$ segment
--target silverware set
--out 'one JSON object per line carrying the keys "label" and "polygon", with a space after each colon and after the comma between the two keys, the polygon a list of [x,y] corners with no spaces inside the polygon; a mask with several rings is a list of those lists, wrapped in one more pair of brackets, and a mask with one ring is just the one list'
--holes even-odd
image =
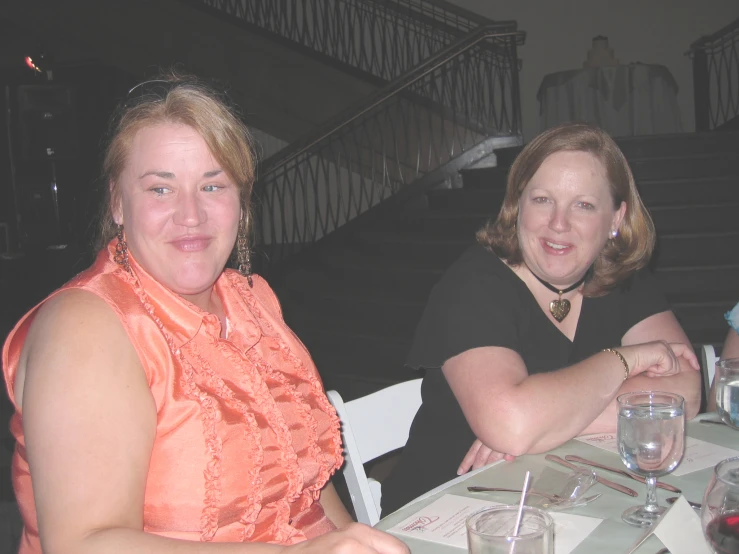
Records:
{"label": "silverware set", "polygon": [[[646,481],[645,477],[639,475],[625,469],[614,468],[573,455],[568,455],[564,457],[566,461],[575,462],[619,474],[623,476],[631,478],[644,484]],[[682,491],[676,487],[663,482],[657,481],[657,487],[674,493],[681,494]]]}
{"label": "silverware set", "polygon": [[[545,459],[573,470],[579,470],[583,468],[575,463],[615,473],[635,480],[641,483],[645,483],[645,478],[625,469],[612,467],[574,455],[566,455],[564,459],[556,455],[548,454]],[[637,497],[638,493],[630,488],[602,477],[594,472],[597,482],[614,490],[633,497]],[[521,493],[521,490],[505,488],[477,486],[468,486],[468,492],[502,492]],[[554,494],[547,494],[530,490],[528,494],[542,497],[552,502],[553,507],[566,499]],[[683,493],[680,489],[672,485],[658,481],[657,487],[678,494]],[[584,498],[573,507],[586,505],[601,496],[601,493]],[[667,504],[673,504],[680,496],[673,496],[666,499]],[[689,505],[699,511],[702,504],[688,501]],[[669,554],[668,549],[663,549],[656,554]],[[719,422],[705,420],[702,422],[713,423]]]}
{"label": "silverware set", "polygon": [[[630,488],[602,477],[602,476],[596,474],[596,479],[598,483],[615,490],[633,497],[637,497],[638,493],[634,490]],[[545,459],[564,466],[574,470],[581,469],[580,467],[558,456],[551,454],[546,454]]]}

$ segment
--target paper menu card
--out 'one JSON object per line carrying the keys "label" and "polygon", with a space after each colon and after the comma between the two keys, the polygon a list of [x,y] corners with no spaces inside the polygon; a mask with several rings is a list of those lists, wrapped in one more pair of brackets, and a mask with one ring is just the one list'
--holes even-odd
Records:
{"label": "paper menu card", "polygon": [[[681,476],[710,467],[714,467],[717,463],[727,458],[739,455],[739,451],[690,437],[686,437],[685,453],[680,464],[670,475]],[[615,433],[598,434],[581,436],[575,439],[605,450],[618,454],[617,438]]]}
{"label": "paper menu card", "polygon": [[[468,516],[483,508],[500,504],[479,499],[456,495],[446,494],[386,531],[394,534],[409,536],[467,550],[467,541],[465,521]],[[600,523],[602,519],[557,512],[549,512],[555,524],[554,554],[570,554]]]}

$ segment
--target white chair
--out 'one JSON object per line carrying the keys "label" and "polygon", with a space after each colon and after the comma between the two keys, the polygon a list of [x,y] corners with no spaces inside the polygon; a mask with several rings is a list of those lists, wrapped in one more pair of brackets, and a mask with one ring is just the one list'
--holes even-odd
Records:
{"label": "white chair", "polygon": [[327,396],[335,408],[342,423],[345,463],[343,471],[358,522],[374,525],[380,520],[380,510],[381,490],[380,483],[373,479],[368,479],[364,469],[364,464],[384,454],[402,447],[406,444],[411,424],[421,404],[421,379],[416,379],[391,386],[366,396],[344,403],[339,393],[335,391],[328,391]]}
{"label": "white chair", "polygon": [[709,395],[715,374],[715,368],[716,364],[719,360],[715,352],[713,345],[709,344],[703,344],[700,351],[703,382],[706,398]]}

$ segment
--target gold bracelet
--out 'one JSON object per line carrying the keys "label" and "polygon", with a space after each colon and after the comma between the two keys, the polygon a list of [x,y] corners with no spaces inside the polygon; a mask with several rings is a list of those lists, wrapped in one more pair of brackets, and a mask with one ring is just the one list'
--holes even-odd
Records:
{"label": "gold bracelet", "polygon": [[630,373],[630,369],[627,362],[623,356],[620,352],[614,349],[610,348],[605,348],[602,352],[610,352],[617,356],[623,365],[625,374],[624,375],[624,381],[628,378]]}

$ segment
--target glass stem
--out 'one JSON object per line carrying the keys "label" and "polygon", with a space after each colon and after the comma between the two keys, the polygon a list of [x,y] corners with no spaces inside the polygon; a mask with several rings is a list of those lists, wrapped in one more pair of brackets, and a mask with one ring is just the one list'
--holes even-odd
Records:
{"label": "glass stem", "polygon": [[648,475],[645,479],[646,480],[647,490],[645,508],[645,510],[649,512],[653,512],[657,511],[659,507],[657,502],[656,487],[657,480],[656,476],[652,475]]}

